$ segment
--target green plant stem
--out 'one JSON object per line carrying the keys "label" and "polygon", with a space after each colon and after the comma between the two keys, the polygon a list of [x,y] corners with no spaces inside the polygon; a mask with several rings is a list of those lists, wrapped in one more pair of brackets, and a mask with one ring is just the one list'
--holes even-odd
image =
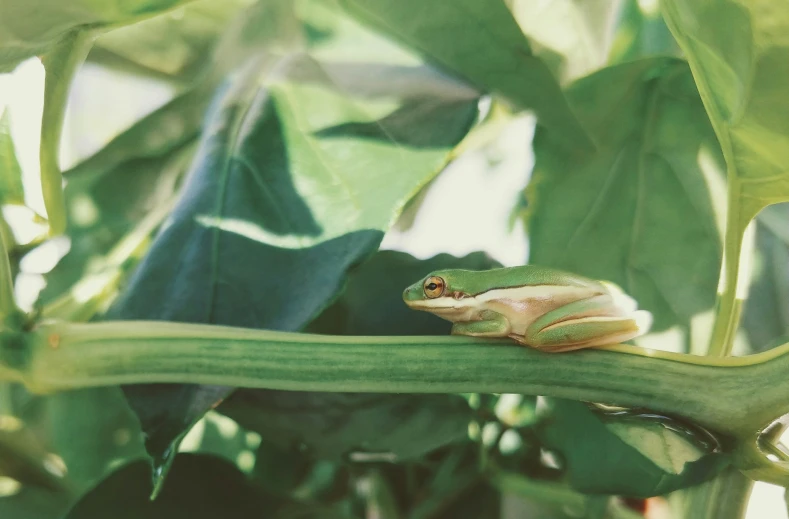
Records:
{"label": "green plant stem", "polygon": [[15,301],[13,280],[8,249],[5,243],[5,239],[2,233],[0,233],[0,328],[2,328],[2,324],[12,315],[19,312]]}
{"label": "green plant stem", "polygon": [[531,479],[516,473],[510,473],[502,471],[497,471],[490,477],[490,482],[502,492],[516,495],[533,501],[567,509],[580,517],[588,506],[589,496],[575,491],[565,485],[556,483]]}
{"label": "green plant stem", "polygon": [[722,280],[722,291],[719,297],[708,355],[723,357],[730,355],[735,335],[739,325],[742,308],[742,299],[738,297],[738,287],[741,271],[740,261],[743,253],[743,240],[746,227],[751,218],[745,219],[742,213],[740,184],[734,175],[730,175],[728,183],[728,208],[724,241]]}
{"label": "green plant stem", "polygon": [[739,519],[744,517],[748,502],[754,483],[736,469],[730,468],[714,479],[697,486],[673,494],[671,499],[680,513],[677,517],[692,519]]}
{"label": "green plant stem", "polygon": [[[189,383],[304,391],[411,393],[519,393],[607,403],[629,407],[644,407],[671,415],[681,415],[722,434],[749,435],[774,418],[789,411],[789,378],[789,345],[773,351],[744,358],[713,359],[665,353],[631,354],[637,348],[584,350],[556,355],[518,346],[510,342],[460,337],[366,337],[328,336],[166,322],[118,321],[86,324],[60,323],[43,324],[26,335],[27,348],[22,351],[7,347],[0,349],[2,364],[13,369],[13,377],[35,392],[52,392],[87,387],[142,383]],[[760,394],[755,402],[752,393]]]}
{"label": "green plant stem", "polygon": [[40,58],[45,69],[45,88],[40,147],[40,170],[43,196],[50,225],[50,235],[61,235],[66,230],[66,209],[63,195],[61,170],[59,164],[59,151],[66,106],[72,78],[81,63],[83,63],[92,45],[95,34],[92,30],[78,29],[69,34],[52,50]]}

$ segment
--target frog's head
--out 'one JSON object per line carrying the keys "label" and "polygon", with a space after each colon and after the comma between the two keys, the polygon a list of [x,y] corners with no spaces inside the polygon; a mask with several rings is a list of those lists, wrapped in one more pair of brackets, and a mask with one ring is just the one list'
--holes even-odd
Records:
{"label": "frog's head", "polygon": [[473,294],[467,290],[463,283],[464,277],[461,271],[443,270],[433,272],[407,288],[403,294],[403,300],[411,308],[418,310],[427,311],[449,320],[467,313],[474,302]]}

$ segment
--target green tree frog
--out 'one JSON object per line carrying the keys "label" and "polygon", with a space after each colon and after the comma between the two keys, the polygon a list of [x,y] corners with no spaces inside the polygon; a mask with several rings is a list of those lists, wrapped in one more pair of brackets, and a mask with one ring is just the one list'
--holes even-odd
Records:
{"label": "green tree frog", "polygon": [[637,309],[636,302],[615,285],[544,267],[528,265],[524,266],[477,271],[455,269],[434,271],[404,291],[403,299],[410,308],[430,312],[453,323],[452,334],[480,337],[509,337],[522,344],[544,351],[559,352],[618,343],[645,333],[651,325],[652,317],[648,311]]}

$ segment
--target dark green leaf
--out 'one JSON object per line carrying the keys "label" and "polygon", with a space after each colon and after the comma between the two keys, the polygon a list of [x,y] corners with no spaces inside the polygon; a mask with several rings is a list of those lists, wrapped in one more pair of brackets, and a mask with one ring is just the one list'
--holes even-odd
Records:
{"label": "dark green leaf", "polygon": [[259,444],[255,457],[254,476],[266,489],[279,495],[289,495],[306,477],[311,467],[311,459],[308,453],[294,444],[283,447],[271,442],[267,439]]}
{"label": "dark green leaf", "polygon": [[[453,395],[380,395],[265,391],[240,389],[219,409],[245,426],[261,434],[265,441],[274,441],[284,449],[302,443],[309,448],[313,456],[336,458],[357,450],[390,453],[398,458],[416,457],[445,444],[465,438],[471,415],[465,400]],[[349,272],[344,294],[308,327],[307,331],[314,333],[348,335],[443,335],[449,333],[452,324],[428,313],[411,311],[402,301],[402,290],[416,279],[437,268],[461,268],[479,270],[497,267],[497,263],[482,253],[474,253],[462,258],[441,254],[427,260],[419,260],[407,254],[393,251],[382,251]]]}
{"label": "dark green leaf", "polygon": [[573,84],[567,95],[584,122],[597,136],[600,146],[595,153],[581,153],[567,148],[553,130],[539,127],[534,142],[536,160],[533,176],[526,193],[531,263],[547,265],[618,283],[655,317],[654,330],[662,330],[679,323],[687,323],[692,316],[713,306],[717,287],[721,245],[705,177],[698,156],[706,154],[713,165],[722,163],[719,149],[686,64],[672,59],[650,59],[607,68]]}
{"label": "dark green leaf", "polygon": [[422,53],[430,60],[462,76],[479,87],[501,95],[522,108],[534,110],[542,123],[565,137],[567,142],[582,149],[590,147],[591,141],[568,105],[557,82],[546,65],[533,54],[525,36],[502,0],[479,2],[475,0],[458,0],[450,3],[439,0],[411,0],[396,2],[384,0],[340,0],[340,4],[361,21],[387,34]]}
{"label": "dark green leaf", "polygon": [[244,427],[256,431],[267,441],[272,442],[284,450],[300,444],[306,446],[310,455],[314,457],[338,460],[348,457],[353,460],[403,460],[417,457],[446,444],[467,438],[467,427],[472,415],[465,398],[452,395],[396,395],[341,393],[316,393],[253,391],[235,392],[220,408],[220,412],[228,415]]}
{"label": "dark green leaf", "polygon": [[24,193],[22,181],[22,172],[16,157],[16,153],[10,132],[10,117],[7,107],[0,118],[0,206],[3,204],[24,204]]}
{"label": "dark green leaf", "polygon": [[666,418],[653,415],[630,415],[593,413],[585,403],[556,399],[545,399],[546,405],[540,410],[544,420],[537,429],[537,435],[546,447],[559,453],[563,459],[565,472],[570,484],[580,492],[595,494],[611,494],[645,498],[696,485],[713,477],[729,464],[728,456],[718,451],[708,434],[690,429]]}
{"label": "dark green leaf", "polygon": [[[272,67],[283,72],[299,58],[287,57],[277,65],[270,62],[249,77],[238,77],[216,102],[183,195],[167,228],[157,239],[111,315],[116,318],[203,322],[268,329],[299,330],[327,305],[340,289],[347,269],[371,254],[408,198],[443,167],[453,146],[466,134],[476,115],[476,101],[450,101],[442,107],[446,117],[404,117],[391,121],[377,108],[386,137],[341,135],[326,130],[354,122],[373,122],[376,104],[356,104],[325,86],[292,83],[283,76],[266,77]],[[147,434],[149,450],[161,457],[182,431],[230,392],[230,388],[155,385],[125,388]],[[387,136],[408,134],[399,125],[406,123],[426,137],[419,144],[398,142]],[[319,66],[313,63],[313,70],[319,75]]]}
{"label": "dark green leaf", "polygon": [[49,0],[3,2],[0,19],[0,72],[10,72],[18,63],[27,58],[44,53],[69,32],[80,27],[91,26],[96,28],[127,24],[187,2],[189,0],[114,0],[97,2],[93,0],[77,0],[66,2],[60,2]]}
{"label": "dark green leaf", "polygon": [[754,254],[753,274],[754,278],[750,287],[743,311],[743,328],[747,336],[751,351],[756,352],[762,351],[789,341],[789,234],[786,223],[789,218],[789,204],[779,204],[766,208],[758,217],[756,231],[756,250]]}
{"label": "dark green leaf", "polygon": [[460,258],[447,254],[440,254],[423,261],[405,253],[393,251],[380,251],[368,260],[349,272],[344,293],[335,303],[324,311],[306,330],[313,333],[344,335],[449,335],[451,323],[426,312],[417,312],[410,309],[402,302],[402,291],[417,279],[436,269],[457,268],[472,270],[485,270],[502,266],[480,251]]}
{"label": "dark green leaf", "polygon": [[183,454],[174,463],[170,476],[161,493],[155,501],[150,500],[151,487],[148,463],[141,461],[133,462],[120,468],[88,493],[65,515],[64,519],[106,519],[109,513],[114,519],[198,519],[202,518],[253,519],[264,517],[273,517],[282,502],[263,493],[255,487],[229,462],[210,456]]}

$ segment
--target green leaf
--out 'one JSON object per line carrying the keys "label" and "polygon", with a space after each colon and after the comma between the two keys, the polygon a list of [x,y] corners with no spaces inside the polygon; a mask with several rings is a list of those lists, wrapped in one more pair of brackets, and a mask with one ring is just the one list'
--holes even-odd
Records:
{"label": "green leaf", "polygon": [[51,455],[44,447],[32,431],[16,418],[8,415],[0,415],[0,476],[11,478],[25,486],[37,487],[54,492],[65,492],[68,486],[63,474],[51,468]]}
{"label": "green leaf", "polygon": [[753,277],[743,311],[743,328],[746,335],[752,352],[764,351],[778,345],[789,342],[789,232],[786,227],[786,222],[789,217],[789,204],[778,204],[764,209],[757,219],[756,236],[756,248],[753,267]]}
{"label": "green leaf", "polygon": [[47,286],[41,296],[41,301],[47,303],[71,289],[76,281],[102,267],[105,254],[133,229],[134,224],[158,208],[172,196],[192,154],[212,96],[218,84],[231,72],[255,55],[265,55],[272,47],[297,45],[299,32],[292,10],[286,2],[272,0],[254,4],[243,12],[241,17],[233,22],[216,46],[207,72],[197,84],[139,121],[99,151],[64,174],[68,182],[65,189],[71,245],[70,251],[47,277]]}
{"label": "green leaf", "polygon": [[190,0],[112,0],[108,1],[80,0],[65,2],[56,2],[48,0],[15,1],[4,2],[0,19],[0,72],[9,72],[20,62],[29,57],[43,54],[73,30],[81,27],[106,28],[135,22],[189,1]]}
{"label": "green leaf", "polygon": [[[278,63],[266,62],[263,69],[237,78],[216,101],[184,192],[168,226],[157,239],[110,315],[114,318],[204,322],[256,328],[299,330],[331,302],[342,286],[346,270],[375,251],[383,235],[409,197],[436,174],[449,159],[453,144],[462,140],[476,116],[476,101],[449,100],[429,115],[420,118],[422,103],[397,107],[372,101],[355,103],[327,86],[318,64],[311,63],[318,83],[297,83],[287,80],[288,67],[301,65],[300,74],[305,73],[302,58],[287,57]],[[147,448],[157,457],[163,457],[180,433],[231,391],[231,387],[155,385],[126,387],[126,392],[148,435]],[[355,136],[347,124],[376,122],[385,128],[385,136]],[[389,136],[410,134],[401,124],[425,137],[420,142],[400,142]],[[387,113],[411,107],[415,115],[386,120]]]}
{"label": "green leaf", "polygon": [[654,9],[646,10],[638,0],[625,0],[618,22],[608,58],[610,64],[622,63],[653,56],[670,56],[681,57],[681,52],[657,8],[657,3]]}
{"label": "green leaf", "polygon": [[554,70],[554,75],[564,84],[587,74],[603,66],[606,62],[610,37],[609,32],[613,20],[618,13],[620,3],[607,0],[554,0],[550,2],[536,2],[532,0],[510,0],[510,7],[523,32],[530,38],[534,54],[550,64],[552,55],[558,55],[559,62]]}
{"label": "green leaf", "polygon": [[124,400],[122,392],[116,387],[107,387],[66,392],[46,397],[44,403],[45,416],[52,423],[48,432],[49,442],[54,450],[63,460],[67,468],[69,480],[80,490],[93,485],[107,474],[119,460],[129,460],[145,456],[139,424]]}
{"label": "green leaf", "polygon": [[[34,396],[17,387],[5,389],[9,403],[7,412],[14,412],[14,419],[3,416],[2,420],[19,420],[25,428],[14,433],[17,437],[12,440],[9,436],[2,435],[11,441],[3,447],[13,448],[13,453],[7,452],[0,454],[4,460],[0,468],[21,459],[40,460],[43,468],[30,467],[24,472],[27,476],[19,480],[24,484],[16,495],[0,498],[0,517],[28,518],[33,519],[60,517],[76,501],[76,497],[104,478],[118,463],[145,456],[139,425],[124,400],[122,392],[116,387],[73,391],[46,396]],[[39,489],[31,478],[36,474],[50,478],[50,484],[44,484],[45,489]],[[56,472],[63,469],[66,475],[56,478]]]}
{"label": "green leaf", "polygon": [[514,18],[502,0],[479,2],[475,0],[460,0],[449,3],[439,0],[407,0],[396,2],[385,0],[340,0],[340,4],[361,21],[417,50],[430,60],[460,75],[478,87],[499,94],[521,108],[534,110],[542,123],[565,137],[568,142],[580,148],[591,148],[590,139],[568,105],[557,82],[546,65],[532,53],[528,42]]}
{"label": "green leaf", "polygon": [[189,3],[180,9],[160,15],[140,23],[127,26],[106,33],[97,39],[87,59],[112,67],[181,79],[189,79],[207,64],[206,55],[210,54],[222,32],[243,7],[250,4],[252,0],[235,0],[219,2],[212,0],[200,0]]}
{"label": "green leaf", "polygon": [[0,516],[18,519],[39,519],[60,518],[66,512],[74,500],[68,494],[60,493],[54,493],[49,490],[34,487],[24,486],[15,494],[8,496],[0,497]]}
{"label": "green leaf", "polygon": [[497,262],[481,252],[473,253],[461,258],[446,254],[440,254],[428,259],[421,260],[405,253],[394,251],[380,251],[363,263],[349,272],[345,289],[341,297],[309,325],[307,331],[312,333],[340,335],[446,335],[450,333],[451,323],[427,312],[417,312],[407,307],[402,300],[402,291],[414,281],[437,269],[458,268],[472,270],[483,270],[500,267]]}
{"label": "green leaf", "polygon": [[[118,162],[102,159],[101,152],[78,167],[71,176],[65,189],[66,201],[69,214],[67,231],[71,242],[70,250],[45,277],[47,284],[40,296],[40,304],[47,304],[70,291],[83,276],[100,271],[106,262],[106,254],[151,211],[164,204],[174,196],[195,146],[188,143],[163,151],[161,156],[118,158]],[[146,133],[145,128],[137,125],[117,138],[125,141],[133,135]],[[105,150],[110,154],[115,147],[115,140]],[[126,152],[130,154],[132,149],[130,142]]]}
{"label": "green leaf", "polygon": [[[687,57],[710,119],[720,141],[727,163],[733,198],[741,205],[733,221],[741,230],[765,205],[789,200],[789,104],[785,103],[789,83],[789,11],[783,3],[770,0],[710,0],[702,2],[684,2],[669,0],[661,3],[667,23]],[[737,211],[737,207],[730,207],[730,211]]]}
{"label": "green leaf", "polygon": [[156,500],[150,501],[151,487],[148,462],[139,461],[128,464],[120,468],[90,491],[65,515],[64,519],[104,519],[109,515],[118,519],[179,519],[183,518],[198,519],[270,517],[282,505],[282,501],[271,497],[257,489],[229,462],[210,456],[184,454],[176,460],[167,483]]}
{"label": "green leaf", "polygon": [[259,433],[264,440],[285,449],[293,445],[305,445],[311,457],[336,461],[347,458],[360,460],[400,461],[417,458],[444,445],[467,439],[467,428],[472,415],[465,399],[454,395],[401,395],[350,393],[312,393],[240,390],[234,393],[219,409],[244,427]]}
{"label": "green leaf", "polygon": [[653,330],[663,330],[676,324],[687,323],[693,315],[714,306],[720,260],[720,241],[704,172],[699,161],[700,154],[709,157],[713,167],[720,162],[718,147],[686,64],[672,59],[649,59],[607,68],[576,82],[566,92],[578,114],[598,138],[600,145],[595,153],[581,153],[568,149],[552,129],[538,128],[535,138],[535,169],[526,193],[528,205],[526,216],[530,242],[530,263],[552,266],[617,283],[655,317]]}
{"label": "green leaf", "polygon": [[545,399],[546,405],[540,410],[543,417],[542,425],[537,427],[537,435],[545,446],[558,452],[563,459],[565,474],[572,486],[578,491],[593,494],[610,494],[645,498],[668,493],[678,489],[693,486],[712,478],[729,464],[729,458],[708,442],[708,436],[687,428],[666,418],[648,414],[623,416],[619,413],[603,414],[592,412],[585,403],[557,399]]}
{"label": "green leaf", "polygon": [[[272,441],[284,449],[294,444],[302,444],[309,448],[312,456],[339,459],[356,450],[387,453],[399,459],[413,458],[446,444],[466,438],[471,415],[465,400],[454,395],[385,395],[267,391],[240,389],[218,409],[246,427],[259,433],[265,441]],[[343,295],[308,326],[307,331],[312,333],[344,335],[447,335],[452,324],[433,315],[409,309],[402,301],[402,290],[416,279],[437,268],[460,268],[481,270],[500,266],[483,253],[475,253],[459,258],[444,253],[427,260],[419,260],[407,254],[393,251],[381,251],[349,272]]]}
{"label": "green leaf", "polygon": [[14,145],[10,133],[10,116],[7,107],[0,118],[0,206],[4,204],[24,204],[24,191],[22,181],[22,172],[16,156]]}

